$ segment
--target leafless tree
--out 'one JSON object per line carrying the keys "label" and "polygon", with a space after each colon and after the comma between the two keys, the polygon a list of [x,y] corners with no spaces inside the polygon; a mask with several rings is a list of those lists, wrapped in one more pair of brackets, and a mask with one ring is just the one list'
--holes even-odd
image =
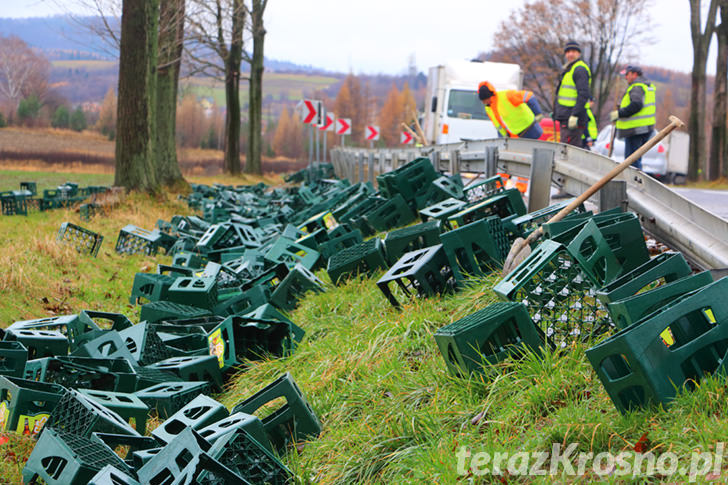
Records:
{"label": "leafless tree", "polygon": [[262,174],[261,156],[262,146],[262,103],[263,99],[262,86],[264,67],[264,43],[266,32],[263,19],[268,0],[252,0],[249,17],[251,18],[250,29],[252,34],[253,48],[252,55],[245,54],[246,59],[250,66],[249,99],[248,138],[245,172],[252,174]]}
{"label": "leafless tree", "polygon": [[716,28],[716,36],[718,43],[714,97],[713,124],[711,134],[711,143],[709,155],[709,168],[708,173],[709,179],[713,180],[719,177],[722,169],[723,176],[728,176],[728,97],[728,0],[720,0],[720,23]]}
{"label": "leafless tree", "polygon": [[705,125],[706,101],[706,67],[709,48],[715,29],[716,14],[719,0],[711,0],[704,26],[702,22],[702,0],[689,0],[690,12],[690,27],[693,46],[693,65],[691,80],[690,114],[688,120],[688,130],[690,137],[688,175],[688,180],[697,180],[705,163],[706,141]]}
{"label": "leafless tree", "polygon": [[225,89],[226,107],[224,169],[226,173],[239,174],[241,170],[240,157],[241,108],[240,99],[241,64],[244,56],[244,35],[246,19],[248,10],[242,0],[190,0],[188,6],[187,53],[192,64],[191,73],[204,73],[223,80]]}
{"label": "leafless tree", "polygon": [[33,94],[42,99],[47,89],[49,66],[48,60],[37,54],[21,39],[15,36],[4,37],[0,35],[0,96],[5,99],[12,111],[16,110],[21,99]]}

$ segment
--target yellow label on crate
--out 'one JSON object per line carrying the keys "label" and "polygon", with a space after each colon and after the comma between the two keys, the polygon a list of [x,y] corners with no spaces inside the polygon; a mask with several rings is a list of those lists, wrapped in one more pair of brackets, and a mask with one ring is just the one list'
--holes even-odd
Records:
{"label": "yellow label on crate", "polygon": [[4,431],[6,427],[8,421],[9,415],[9,410],[7,401],[3,401],[0,405],[0,431]]}
{"label": "yellow label on crate", "polygon": [[307,253],[306,252],[305,250],[300,250],[295,253],[296,255],[301,257],[305,257]]}
{"label": "yellow label on crate", "polygon": [[34,416],[22,415],[19,416],[16,432],[19,434],[28,435],[37,435],[49,418],[49,414],[39,414]]}
{"label": "yellow label on crate", "polygon": [[711,308],[704,308],[703,313],[711,324],[713,324],[717,323],[717,321]]}
{"label": "yellow label on crate", "polygon": [[327,229],[332,229],[338,226],[338,224],[333,215],[330,211],[323,216],[323,222]]}
{"label": "yellow label on crate", "polygon": [[675,344],[675,341],[674,336],[669,326],[660,334],[660,336],[664,344],[668,347],[670,347]]}
{"label": "yellow label on crate", "polygon": [[224,365],[225,342],[222,337],[222,333],[221,329],[217,329],[212,333],[208,336],[209,354],[217,357],[218,359],[219,366],[221,369]]}
{"label": "yellow label on crate", "polygon": [[459,228],[459,225],[457,221],[453,219],[449,221],[451,226],[453,230]]}

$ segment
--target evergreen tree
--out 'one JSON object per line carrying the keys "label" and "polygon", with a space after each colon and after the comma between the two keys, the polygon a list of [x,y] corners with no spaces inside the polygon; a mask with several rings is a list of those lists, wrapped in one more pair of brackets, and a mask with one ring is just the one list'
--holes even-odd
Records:
{"label": "evergreen tree", "polygon": [[71,115],[70,120],[70,126],[72,130],[79,132],[85,130],[87,126],[87,122],[85,114],[80,106],[78,106]]}
{"label": "evergreen tree", "polygon": [[70,124],[70,113],[68,109],[65,105],[60,105],[56,110],[54,114],[50,125],[54,128],[67,129]]}

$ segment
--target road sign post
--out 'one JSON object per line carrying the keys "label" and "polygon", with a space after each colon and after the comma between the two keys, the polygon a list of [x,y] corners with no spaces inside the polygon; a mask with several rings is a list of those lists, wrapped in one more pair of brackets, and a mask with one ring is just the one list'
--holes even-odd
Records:
{"label": "road sign post", "polygon": [[324,113],[321,126],[319,128],[320,131],[323,131],[323,162],[326,163],[327,157],[327,133],[334,130],[335,121],[335,117],[333,113]]}
{"label": "road sign post", "polygon": [[315,128],[314,125],[317,124],[321,109],[322,104],[319,100],[304,99],[303,101],[301,115],[302,122],[310,125],[309,148],[309,166],[311,166],[313,162],[314,152],[314,132]]}

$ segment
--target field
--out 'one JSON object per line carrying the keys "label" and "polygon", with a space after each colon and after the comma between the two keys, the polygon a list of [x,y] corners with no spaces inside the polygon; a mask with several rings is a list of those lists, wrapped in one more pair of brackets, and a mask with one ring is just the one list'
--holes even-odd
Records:
{"label": "field", "polygon": [[[275,101],[298,101],[307,93],[326,88],[340,80],[333,77],[298,74],[278,73],[272,72],[264,74],[263,83],[263,92],[266,97],[270,96]],[[181,90],[187,90],[199,96],[212,98],[218,106],[225,106],[225,94],[221,82],[208,78],[188,78],[181,81]],[[242,84],[240,97],[243,104],[247,103],[248,94],[246,84]]]}
{"label": "field", "polygon": [[55,60],[51,62],[52,67],[56,69],[83,70],[91,72],[111,69],[117,67],[117,61],[95,60]]}
{"label": "field", "polygon": [[[565,447],[575,443],[575,453],[671,452],[687,467],[692,451],[709,451],[728,434],[728,386],[723,378],[705,378],[693,393],[681,394],[669,409],[651,409],[619,415],[583,354],[585,349],[580,343],[558,350],[529,353],[519,360],[510,359],[488,369],[488,373],[467,378],[450,377],[432,335],[437,329],[497,300],[492,288],[499,277],[472,278],[465,289],[455,294],[411,301],[398,310],[390,306],[375,284],[382,273],[354,279],[339,287],[333,286],[324,270],[316,273],[326,284],[326,293],[307,296],[289,317],[307,333],[294,355],[283,359],[252,362],[230,379],[224,392],[214,397],[231,407],[284,372],[291,372],[324,425],[321,437],[291,450],[281,459],[296,474],[298,483],[473,483],[629,481],[633,478],[610,473],[601,476],[589,466],[582,478],[567,475],[563,466],[552,469],[547,461],[541,476],[521,477],[502,462],[503,475],[478,475],[479,466],[491,469],[489,464],[466,461],[463,450],[488,454],[551,451],[554,444]],[[136,323],[139,310],[127,302],[135,272],[155,271],[157,263],[169,264],[170,257],[120,256],[112,250],[119,229],[128,223],[151,229],[157,220],[192,212],[171,193],[154,198],[133,194],[107,216],[84,223],[73,209],[39,213],[26,217],[0,217],[0,295],[0,327],[18,320],[78,312],[85,308],[124,313]],[[101,233],[105,240],[96,260],[55,243],[56,231],[67,220]],[[20,180],[39,180],[39,189],[51,188],[71,177],[82,185],[105,182],[109,175],[15,172],[0,171],[0,190],[14,189]],[[32,441],[11,434],[9,443],[0,447],[0,475],[6,483],[17,483],[23,462],[32,447]],[[192,178],[193,182],[257,183],[258,179]],[[726,473],[728,461],[700,480],[726,481],[718,475]],[[651,481],[675,483],[688,477],[655,475]],[[280,179],[267,177],[266,184],[280,183]]]}
{"label": "field", "polygon": [[[115,144],[99,133],[89,131],[78,133],[70,130],[44,129],[31,129],[14,127],[0,128],[0,169],[55,171],[60,169],[82,173],[102,173],[113,174]],[[179,164],[184,175],[211,176],[222,174],[223,151],[204,149],[183,149],[178,149]],[[306,164],[283,158],[271,158],[263,157],[263,171],[278,173],[300,169]],[[241,163],[246,159],[243,153]]]}

